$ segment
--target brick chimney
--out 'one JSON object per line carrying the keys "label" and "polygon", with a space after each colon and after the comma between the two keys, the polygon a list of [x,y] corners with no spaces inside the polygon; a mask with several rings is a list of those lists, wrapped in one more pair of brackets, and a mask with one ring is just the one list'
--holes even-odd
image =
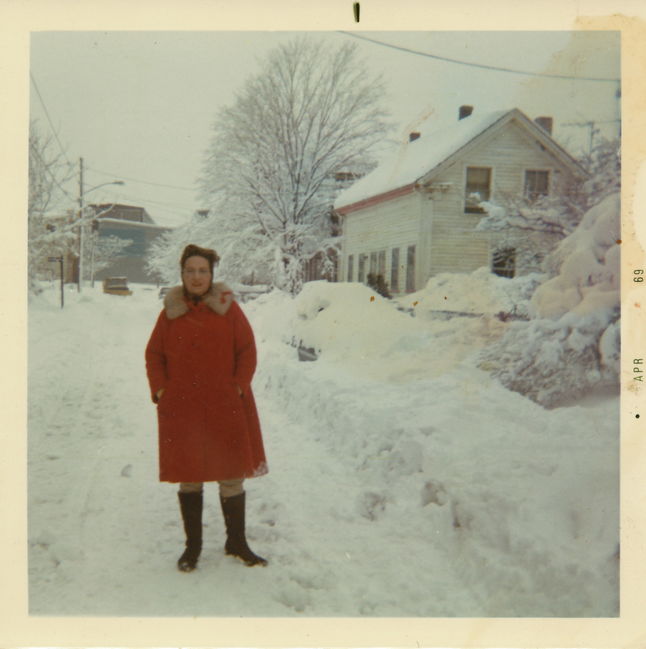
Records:
{"label": "brick chimney", "polygon": [[462,105],[459,109],[459,120],[461,120],[471,115],[474,109],[474,107],[469,105]]}
{"label": "brick chimney", "polygon": [[416,140],[421,136],[420,132],[410,132],[409,135],[409,142],[412,142]]}
{"label": "brick chimney", "polygon": [[541,127],[546,132],[551,135],[553,127],[553,118],[548,116],[541,116],[534,119],[535,123]]}

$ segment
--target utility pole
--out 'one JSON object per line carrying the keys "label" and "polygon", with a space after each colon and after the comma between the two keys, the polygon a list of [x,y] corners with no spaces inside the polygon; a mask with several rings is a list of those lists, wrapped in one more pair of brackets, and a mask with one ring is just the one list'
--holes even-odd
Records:
{"label": "utility pole", "polygon": [[64,265],[63,267],[64,259],[62,255],[60,256],[48,257],[48,261],[53,262],[58,261],[60,266],[60,286],[61,308],[65,307],[64,306]]}
{"label": "utility pole", "polygon": [[82,156],[79,160],[79,167],[80,171],[79,180],[79,212],[80,216],[79,221],[79,253],[78,276],[78,292],[81,292],[83,273],[83,264],[84,246],[83,235],[84,225],[83,221],[84,215],[84,198],[83,159]]}
{"label": "utility pole", "polygon": [[[84,201],[85,195],[99,188],[109,185],[125,185],[124,181],[120,180],[114,180],[90,187],[86,192],[84,184],[84,161],[82,157],[79,160],[79,252],[78,275],[78,292],[80,293],[82,289],[83,272],[84,262],[84,230],[85,226],[84,215],[84,210],[85,206]],[[91,263],[92,271],[92,280],[94,280],[94,235],[93,233],[92,254],[92,259]]]}
{"label": "utility pole", "polygon": [[562,126],[566,126],[587,127],[589,130],[588,155],[592,154],[594,138],[598,130],[594,128],[597,122],[593,121],[586,121],[584,122],[575,122],[563,123]]}
{"label": "utility pole", "polygon": [[[588,150],[588,154],[591,155],[594,147],[594,138],[600,133],[600,129],[597,128],[597,124],[602,124],[619,123],[619,135],[621,132],[621,119],[613,119],[611,120],[595,120],[579,122],[573,122],[563,123],[562,126],[566,126],[585,127],[589,129]],[[620,94],[617,94],[617,98],[619,98]]]}
{"label": "utility pole", "polygon": [[91,229],[91,255],[90,268],[91,284],[91,288],[94,288],[95,282],[95,273],[94,269],[95,265],[95,255],[96,241],[99,224],[97,220],[93,218]]}

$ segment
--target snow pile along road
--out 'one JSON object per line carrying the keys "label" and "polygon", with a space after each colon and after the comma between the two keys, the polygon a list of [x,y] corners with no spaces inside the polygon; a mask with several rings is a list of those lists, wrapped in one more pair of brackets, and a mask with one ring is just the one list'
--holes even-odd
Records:
{"label": "snow pile along road", "polygon": [[[618,515],[618,400],[612,399],[592,407],[576,407],[547,411],[517,394],[508,392],[484,373],[473,368],[461,341],[474,333],[472,318],[456,318],[436,337],[437,322],[426,330],[427,345],[444,359],[444,372],[437,371],[430,356],[406,348],[419,334],[419,319],[402,316],[386,301],[362,286],[312,284],[294,302],[295,316],[306,342],[320,344],[321,356],[317,362],[295,365],[291,357],[279,354],[261,365],[258,381],[293,421],[310,421],[311,433],[357,481],[357,491],[351,495],[348,516],[357,515],[372,523],[376,542],[388,535],[400,559],[388,582],[411,592],[417,589],[414,615],[430,614],[426,588],[435,593],[431,576],[422,567],[431,555],[452,567],[457,587],[478,603],[462,601],[447,615],[576,616],[586,609],[591,616],[617,610]],[[267,298],[248,305],[258,330],[275,328],[275,318],[287,323],[285,302],[277,312]],[[396,350],[411,365],[406,380],[392,381],[391,364]],[[339,344],[329,331],[333,323],[348,334]],[[488,339],[482,335],[472,343],[471,351]],[[382,338],[390,340],[390,346],[379,344]],[[431,570],[442,571],[433,561]]]}
{"label": "snow pile along road", "polygon": [[[196,573],[180,574],[174,565],[184,543],[174,486],[157,483],[155,410],[150,402],[143,364],[143,350],[160,307],[155,291],[136,286],[133,297],[123,298],[87,291],[80,299],[72,292],[64,310],[57,307],[55,289],[30,304],[29,502],[30,508],[30,610],[31,614],[291,616],[610,616],[618,614],[618,399],[547,411],[519,395],[509,392],[470,363],[474,353],[507,326],[494,318],[455,318],[444,322],[410,317],[363,286],[314,283],[295,299],[275,291],[243,305],[256,333],[260,362],[254,385],[265,436],[270,474],[248,482],[248,534],[251,546],[271,561],[267,569],[248,569],[222,553],[224,534],[215,485],[206,489],[205,548]],[[291,338],[321,350],[317,362],[299,363]]]}
{"label": "snow pile along road", "polygon": [[433,312],[447,311],[451,312],[480,315],[484,314],[492,315],[501,313],[527,317],[530,299],[540,282],[545,281],[545,277],[537,272],[511,279],[495,275],[486,268],[481,268],[469,274],[443,273],[430,278],[423,290],[403,297],[398,300],[403,306],[414,309],[416,315],[429,319],[434,317]]}

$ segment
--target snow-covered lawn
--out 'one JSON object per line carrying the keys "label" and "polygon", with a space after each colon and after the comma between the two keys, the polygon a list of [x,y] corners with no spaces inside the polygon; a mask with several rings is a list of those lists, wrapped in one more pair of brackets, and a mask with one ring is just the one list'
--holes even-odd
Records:
{"label": "snow-covered lawn", "polygon": [[[312,284],[295,300],[275,291],[243,305],[256,333],[260,362],[254,383],[270,468],[268,476],[248,481],[248,535],[252,548],[270,560],[268,568],[248,568],[223,554],[224,531],[215,484],[206,489],[205,546],[197,572],[185,575],[175,568],[183,543],[175,486],[157,482],[156,418],[144,373],[143,350],[161,305],[156,291],[135,285],[133,297],[110,296],[86,289],[82,297],[71,291],[61,311],[55,286],[29,304],[29,597],[31,615],[234,616],[614,616],[618,614],[619,406],[616,396],[549,411],[505,388],[475,366],[471,355],[502,334],[505,324],[489,316],[443,320],[408,316],[363,286]],[[298,362],[292,338],[322,351],[317,362]]]}

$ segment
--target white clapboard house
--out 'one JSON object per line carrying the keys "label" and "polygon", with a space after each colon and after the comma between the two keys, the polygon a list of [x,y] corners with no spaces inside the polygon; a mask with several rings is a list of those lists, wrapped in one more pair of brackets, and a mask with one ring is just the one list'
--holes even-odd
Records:
{"label": "white clapboard house", "polygon": [[[337,196],[334,207],[342,222],[343,238],[338,281],[366,282],[368,273],[381,274],[394,295],[421,289],[432,276],[446,272],[471,272],[483,266],[508,277],[537,270],[519,256],[507,237],[475,229],[483,215],[479,202],[501,200],[503,196],[546,196],[580,182],[586,177],[585,169],[551,137],[552,118],[544,117],[532,121],[518,109],[478,115],[468,106],[462,106],[454,124],[435,132],[411,133],[408,142],[370,173]],[[536,238],[536,247],[551,248],[555,242],[546,234]],[[540,256],[533,255],[534,264]]]}

